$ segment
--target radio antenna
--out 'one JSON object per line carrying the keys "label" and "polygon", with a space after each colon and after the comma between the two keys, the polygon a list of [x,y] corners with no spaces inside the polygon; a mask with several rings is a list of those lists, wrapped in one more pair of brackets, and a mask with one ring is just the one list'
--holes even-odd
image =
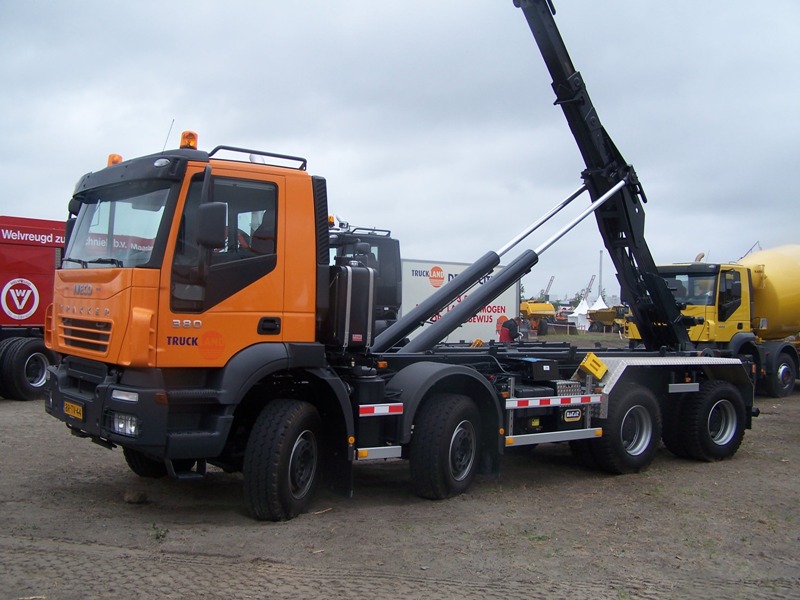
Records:
{"label": "radio antenna", "polygon": [[173,118],[171,123],[165,140],[164,145],[162,149],[162,153],[164,152],[172,129],[174,125],[174,121],[175,119]]}

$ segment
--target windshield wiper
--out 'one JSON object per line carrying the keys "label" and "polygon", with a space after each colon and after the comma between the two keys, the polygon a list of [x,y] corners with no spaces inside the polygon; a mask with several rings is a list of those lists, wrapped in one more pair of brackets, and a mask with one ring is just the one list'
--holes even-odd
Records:
{"label": "windshield wiper", "polygon": [[80,264],[83,268],[87,268],[87,262],[83,260],[74,258],[67,257],[62,259],[62,263],[65,262],[72,262]]}
{"label": "windshield wiper", "polygon": [[123,267],[123,261],[113,258],[109,257],[107,258],[100,258],[91,260],[86,262],[86,264],[111,264],[119,268]]}

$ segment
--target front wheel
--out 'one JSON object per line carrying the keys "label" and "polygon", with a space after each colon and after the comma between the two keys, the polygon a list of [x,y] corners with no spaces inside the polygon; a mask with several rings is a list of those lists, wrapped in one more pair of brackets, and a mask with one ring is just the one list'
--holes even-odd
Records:
{"label": "front wheel", "polygon": [[744,434],[745,406],[741,395],[736,387],[726,381],[714,380],[703,383],[699,391],[686,401],[681,411],[682,428],[681,433],[683,446],[690,457],[698,460],[709,461],[725,459],[736,453],[743,439]]}
{"label": "front wheel", "polygon": [[124,457],[131,471],[143,478],[161,478],[167,475],[167,469],[164,462],[151,458],[139,451],[124,446],[123,451]]}
{"label": "front wheel", "polygon": [[640,385],[630,385],[613,398],[609,405],[607,418],[599,422],[604,430],[601,438],[591,440],[592,454],[600,467],[606,471],[619,474],[637,472],[646,468],[652,461],[658,448],[662,430],[661,416],[658,403],[652,392]]}
{"label": "front wheel", "polygon": [[439,394],[430,398],[422,407],[415,418],[414,431],[410,448],[410,467],[412,484],[417,495],[432,499],[442,499],[463,493],[469,488],[476,472],[480,439],[479,414],[474,402],[467,396],[455,394]]}
{"label": "front wheel", "polygon": [[320,477],[320,442],[321,420],[317,409],[309,403],[296,400],[281,399],[273,401],[266,405],[253,426],[246,448],[243,469],[245,502],[250,512],[256,519],[277,521],[290,519],[308,510]]}

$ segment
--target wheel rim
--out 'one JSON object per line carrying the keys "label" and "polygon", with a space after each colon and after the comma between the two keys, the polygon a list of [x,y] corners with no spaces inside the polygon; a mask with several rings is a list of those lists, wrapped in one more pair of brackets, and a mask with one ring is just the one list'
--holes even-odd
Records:
{"label": "wheel rim", "polygon": [[476,437],[474,427],[470,421],[466,420],[460,422],[455,429],[451,438],[449,453],[451,475],[455,481],[462,481],[468,476],[471,470],[475,459],[476,451]]}
{"label": "wheel rim", "polygon": [[646,451],[650,443],[652,436],[652,422],[648,411],[642,406],[634,406],[628,410],[623,419],[620,434],[621,442],[623,447],[628,454],[634,456],[639,455]]}
{"label": "wheel rim", "polygon": [[792,377],[793,375],[792,370],[787,363],[781,363],[777,371],[777,377],[779,385],[783,388],[787,388],[791,384],[793,383]]}
{"label": "wheel rim", "polygon": [[47,370],[49,362],[46,356],[42,353],[34,353],[28,357],[23,368],[25,378],[30,385],[35,388],[39,388],[43,386],[46,380]]}
{"label": "wheel rim", "polygon": [[305,429],[297,438],[292,449],[289,465],[289,486],[292,496],[296,499],[301,499],[308,493],[314,481],[317,465],[317,448],[316,439],[313,432]]}
{"label": "wheel rim", "polygon": [[734,437],[736,433],[737,421],[737,416],[733,405],[729,400],[723,399],[716,402],[711,409],[709,413],[707,425],[710,438],[716,444],[722,446],[730,442]]}

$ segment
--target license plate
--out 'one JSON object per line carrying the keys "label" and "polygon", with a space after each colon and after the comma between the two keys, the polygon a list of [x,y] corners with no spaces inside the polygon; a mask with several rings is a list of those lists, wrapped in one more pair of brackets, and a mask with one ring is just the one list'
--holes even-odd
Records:
{"label": "license plate", "polygon": [[78,420],[83,421],[83,407],[81,404],[68,401],[64,400],[64,411],[65,415],[69,416]]}

